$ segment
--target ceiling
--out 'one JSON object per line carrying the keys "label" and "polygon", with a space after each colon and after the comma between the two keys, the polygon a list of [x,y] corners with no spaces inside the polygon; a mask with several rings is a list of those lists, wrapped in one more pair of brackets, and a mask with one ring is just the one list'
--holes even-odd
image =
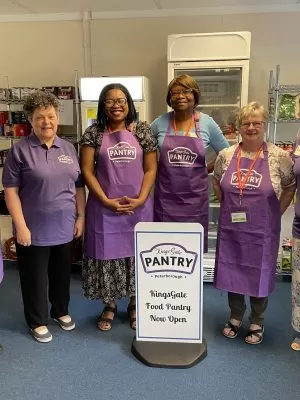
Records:
{"label": "ceiling", "polygon": [[0,0],[0,20],[4,21],[29,16],[34,19],[39,19],[50,14],[63,14],[71,16],[76,19],[85,12],[92,12],[92,18],[103,18],[145,16],[169,16],[182,15],[236,13],[239,12],[263,12],[300,11],[300,0],[49,0]]}

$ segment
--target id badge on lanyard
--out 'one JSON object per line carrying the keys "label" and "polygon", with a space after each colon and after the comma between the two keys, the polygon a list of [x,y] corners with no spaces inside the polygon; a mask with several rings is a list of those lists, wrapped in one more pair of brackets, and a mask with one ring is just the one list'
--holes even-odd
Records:
{"label": "id badge on lanyard", "polygon": [[241,211],[231,212],[231,222],[234,223],[243,223],[247,222],[247,214],[245,210],[239,210]]}
{"label": "id badge on lanyard", "polygon": [[260,156],[261,153],[263,149],[263,144],[257,152],[255,157],[248,170],[245,176],[242,179],[240,165],[241,153],[242,149],[240,144],[239,146],[237,166],[237,167],[238,182],[239,196],[240,209],[233,212],[231,212],[231,222],[234,223],[243,223],[247,222],[247,214],[245,208],[242,207],[243,193],[244,188],[256,162]]}

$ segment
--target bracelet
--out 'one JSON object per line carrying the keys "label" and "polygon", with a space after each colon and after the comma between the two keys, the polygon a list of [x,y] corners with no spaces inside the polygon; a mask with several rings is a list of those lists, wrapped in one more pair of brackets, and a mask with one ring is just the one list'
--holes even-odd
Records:
{"label": "bracelet", "polygon": [[85,217],[85,213],[77,213],[76,217],[79,218],[84,218]]}

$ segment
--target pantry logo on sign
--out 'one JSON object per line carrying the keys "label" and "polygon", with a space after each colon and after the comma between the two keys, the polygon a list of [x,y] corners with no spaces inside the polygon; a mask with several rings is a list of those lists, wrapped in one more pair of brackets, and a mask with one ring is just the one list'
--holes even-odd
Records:
{"label": "pantry logo on sign", "polygon": [[133,160],[136,159],[136,148],[130,145],[129,143],[125,142],[120,142],[113,146],[114,147],[109,147],[107,150],[109,158],[111,161],[124,162],[128,162]]}
{"label": "pantry logo on sign", "polygon": [[[259,188],[261,184],[262,180],[262,175],[258,173],[254,170],[252,170],[249,176],[245,185],[245,187],[252,188]],[[238,186],[238,176],[237,172],[233,172],[231,178],[231,185],[236,186]],[[243,182],[243,180],[248,171],[248,169],[241,169],[241,178]]]}
{"label": "pantry logo on sign", "polygon": [[196,252],[189,251],[182,246],[178,244],[172,243],[163,243],[154,246],[150,250],[142,251],[140,255],[143,267],[145,273],[166,272],[176,272],[182,274],[192,274],[194,270],[198,256]]}
{"label": "pantry logo on sign", "polygon": [[170,164],[185,165],[193,165],[197,157],[197,154],[192,152],[189,148],[183,147],[177,147],[172,150],[168,150],[168,159]]}
{"label": "pantry logo on sign", "polygon": [[73,161],[72,157],[65,155],[61,155],[59,156],[58,157],[58,161],[61,163],[72,164],[73,162]]}

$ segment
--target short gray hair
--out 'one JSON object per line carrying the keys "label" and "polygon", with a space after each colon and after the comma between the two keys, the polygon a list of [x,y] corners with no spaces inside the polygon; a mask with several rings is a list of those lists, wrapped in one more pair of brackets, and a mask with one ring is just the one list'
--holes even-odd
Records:
{"label": "short gray hair", "polygon": [[259,114],[263,118],[264,122],[266,122],[268,118],[268,113],[264,107],[264,106],[259,103],[255,101],[252,101],[240,109],[238,120],[239,120],[239,125],[241,125],[242,121],[247,118],[251,116],[253,114]]}
{"label": "short gray hair", "polygon": [[31,94],[27,97],[26,98],[23,107],[23,109],[28,119],[32,119],[33,114],[35,110],[42,108],[52,107],[55,109],[56,113],[58,113],[59,107],[59,101],[56,96],[49,92],[38,90]]}

